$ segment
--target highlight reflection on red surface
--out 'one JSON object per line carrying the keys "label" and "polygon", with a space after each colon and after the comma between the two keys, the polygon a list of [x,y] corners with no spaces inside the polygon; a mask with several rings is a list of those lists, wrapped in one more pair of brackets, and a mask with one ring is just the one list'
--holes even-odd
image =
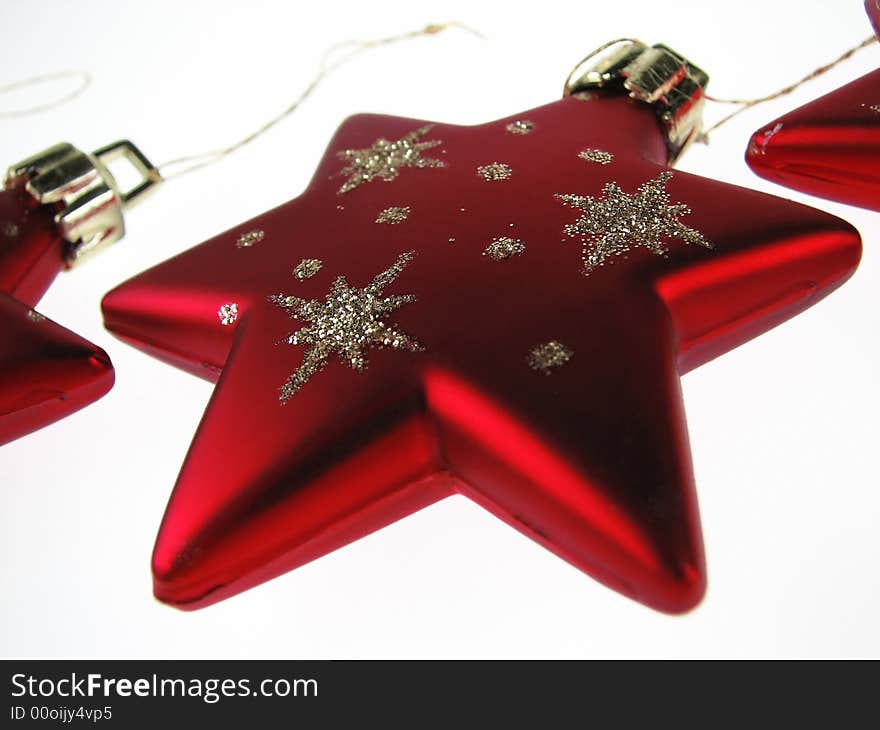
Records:
{"label": "highlight reflection on red surface", "polygon": [[[559,192],[599,197],[610,180],[629,194],[667,169],[667,147],[653,110],[616,95],[596,95],[588,100],[569,98],[473,128],[435,123],[428,136],[443,143],[430,151],[447,164],[443,168],[401,169],[395,181],[366,183],[341,197],[338,150],[368,148],[377,138],[400,139],[427,122],[376,115],[353,116],[339,129],[307,190],[297,198],[139,275],[107,295],[103,304],[107,328],[147,352],[218,383],[190,448],[159,531],[153,558],[155,593],[162,601],[192,609],[223,599],[307,562],[455,492],[462,493],[585,572],[648,606],[675,613],[697,604],[706,585],[703,554],[679,374],[734,347],[816,302],[844,281],[858,264],[861,242],[852,227],[833,216],[771,196],[678,172],[667,182],[670,201],[691,207],[684,221],[713,243],[712,250],[671,240],[665,257],[639,248],[584,277],[580,242],[562,233],[578,214],[554,197]],[[417,255],[385,294],[415,293],[416,301],[394,312],[392,322],[424,345],[424,352],[369,350],[369,368],[357,373],[334,358],[285,405],[279,403],[279,388],[302,361],[304,348],[278,344],[291,330],[291,319],[266,298],[281,291],[322,301],[338,275],[360,288],[409,249]],[[533,371],[525,361],[531,347],[554,339],[575,354],[549,376]],[[523,254],[500,262],[481,254],[498,236],[513,236],[526,244]],[[513,171],[508,180],[488,182],[475,172],[479,166],[502,161]],[[390,206],[409,206],[408,220],[395,226],[374,223],[378,213]],[[324,267],[310,279],[296,282],[290,273],[302,258],[318,258]],[[587,147],[613,154],[611,165],[592,164],[578,156]],[[236,302],[239,318],[225,327],[218,320],[218,308]],[[234,243],[252,229],[264,232],[259,244],[242,249]],[[517,119],[533,123],[529,134],[513,135],[506,128]]]}

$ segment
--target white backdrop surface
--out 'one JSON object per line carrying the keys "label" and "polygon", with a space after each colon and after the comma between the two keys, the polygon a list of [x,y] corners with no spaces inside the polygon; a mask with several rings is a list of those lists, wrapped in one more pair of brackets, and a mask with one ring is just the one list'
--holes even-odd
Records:
{"label": "white backdrop surface", "polygon": [[[152,600],[148,560],[159,519],[212,386],[115,341],[101,326],[100,295],[133,274],[292,197],[305,186],[335,126],[351,112],[372,111],[467,124],[504,116],[556,99],[570,66],[589,50],[612,37],[633,36],[674,46],[712,74],[710,91],[721,96],[756,96],[787,83],[870,34],[860,0],[742,0],[736,3],[636,0],[614,3],[369,2],[270,3],[1,0],[0,9],[1,85],[35,74],[69,68],[88,69],[95,82],[78,100],[54,110],[20,119],[0,119],[0,161],[6,165],[62,139],[88,150],[127,136],[157,161],[231,142],[285,106],[310,79],[322,50],[337,40],[387,35],[439,20],[458,19],[484,31],[487,41],[454,32],[375,51],[324,85],[297,115],[231,159],[170,184],[128,216],[128,236],[117,247],[55,283],[39,310],[105,347],[117,368],[117,385],[107,397],[80,413],[0,449],[1,651],[5,656],[74,657],[739,657],[880,656],[880,495],[877,475],[880,351],[880,215],[811,198],[768,184],[751,174],[741,159],[749,134],[769,119],[880,66],[877,46],[787,99],[750,111],[684,156],[679,168],[812,204],[852,221],[865,237],[864,261],[852,281],[807,313],[683,378],[709,569],[709,591],[700,607],[683,617],[661,616],[594,582],[463,498],[452,498],[277,580],[202,611],[186,614]],[[710,122],[726,110],[709,107]]]}

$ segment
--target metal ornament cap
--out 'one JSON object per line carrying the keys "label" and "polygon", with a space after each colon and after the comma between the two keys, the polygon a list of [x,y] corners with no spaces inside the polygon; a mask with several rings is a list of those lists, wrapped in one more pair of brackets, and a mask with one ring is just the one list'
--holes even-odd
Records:
{"label": "metal ornament cap", "polygon": [[[158,170],[132,142],[121,139],[88,155],[68,143],[59,143],[10,167],[6,174],[4,185],[6,189],[23,188],[40,204],[52,206],[55,211],[55,221],[59,234],[67,243],[64,255],[68,266],[76,264],[86,256],[121,239],[125,233],[123,211],[140,200],[162,180]],[[119,158],[125,158],[139,174],[141,180],[128,191],[121,190],[107,165]]]}
{"label": "metal ornament cap", "polygon": [[[588,93],[598,89],[623,91],[634,99],[650,106],[654,109],[665,130],[670,156],[670,164],[674,164],[689,144],[697,138],[702,128],[702,116],[705,105],[705,89],[709,80],[708,74],[677,52],[662,44],[649,46],[638,40],[623,39],[607,43],[581,61],[566,80],[564,94]],[[583,68],[589,60],[591,65]]]}

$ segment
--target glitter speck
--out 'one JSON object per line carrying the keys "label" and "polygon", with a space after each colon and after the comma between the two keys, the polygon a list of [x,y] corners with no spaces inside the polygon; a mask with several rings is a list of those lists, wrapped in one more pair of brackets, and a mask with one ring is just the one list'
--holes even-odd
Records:
{"label": "glitter speck", "polygon": [[512,169],[506,163],[493,162],[493,163],[481,166],[477,168],[477,174],[487,181],[500,181],[509,179],[512,174]]}
{"label": "glitter speck", "polygon": [[448,240],[449,243],[454,243],[456,240],[456,238],[454,237],[450,237]]}
{"label": "glitter speck", "polygon": [[367,182],[377,179],[392,181],[397,177],[400,169],[406,167],[418,168],[445,167],[445,163],[437,159],[422,156],[423,151],[442,145],[440,140],[419,141],[430,130],[432,125],[427,125],[406,135],[400,139],[392,141],[382,138],[376,140],[371,147],[364,149],[347,149],[338,153],[339,158],[348,163],[340,173],[349,176],[337,193],[344,194]]}
{"label": "glitter speck", "polygon": [[27,313],[29,319],[34,322],[41,322],[46,320],[45,316],[33,309],[29,309]]}
{"label": "glitter speck", "polygon": [[513,256],[522,254],[525,250],[525,244],[519,240],[507,237],[501,237],[493,240],[484,251],[482,254],[499,261],[507,259]]}
{"label": "glitter speck", "polygon": [[390,207],[381,211],[375,220],[376,223],[383,224],[398,224],[407,220],[411,208],[408,205],[403,207]]}
{"label": "glitter speck", "polygon": [[317,259],[302,259],[298,265],[293,269],[293,275],[300,281],[310,278],[316,274],[322,267],[322,261]]}
{"label": "glitter speck", "polygon": [[876,113],[880,113],[880,104],[874,104],[869,107],[872,111]]}
{"label": "glitter speck", "polygon": [[232,325],[236,320],[238,316],[238,304],[233,302],[224,304],[219,308],[218,313],[220,324],[226,326]]}
{"label": "glitter speck", "polygon": [[509,133],[517,135],[525,135],[531,133],[535,127],[534,123],[528,120],[517,120],[505,126],[505,128]]}
{"label": "glitter speck", "polygon": [[673,238],[710,249],[714,246],[700,232],[681,223],[678,219],[692,211],[684,204],[669,204],[669,196],[664,187],[674,174],[665,170],[654,179],[642,184],[633,195],[625,193],[616,182],[606,183],[603,188],[604,198],[571,194],[556,195],[563,203],[580,210],[584,214],[572,224],[566,225],[563,232],[569,236],[580,236],[584,240],[583,255],[584,271],[587,275],[610,259],[626,254],[632,247],[643,246],[655,255],[666,255],[668,248],[664,239]]}
{"label": "glitter speck", "polygon": [[614,158],[613,154],[603,150],[597,149],[586,149],[579,153],[578,157],[586,161],[604,165],[610,164]]}
{"label": "glitter speck", "polygon": [[264,239],[265,235],[264,230],[253,230],[242,234],[238,238],[235,243],[236,248],[249,248],[253,246]]}
{"label": "glitter speck", "polygon": [[12,239],[18,236],[19,232],[19,228],[16,224],[7,221],[0,225],[0,232],[6,237]]}
{"label": "glitter speck", "polygon": [[586,91],[582,91],[571,94],[574,99],[584,102],[593,100],[596,96],[591,92]]}
{"label": "glitter speck", "polygon": [[574,353],[570,348],[556,340],[553,340],[535,347],[530,352],[527,358],[528,365],[533,369],[546,375],[550,375],[553,370],[560,367],[568,362],[572,358]]}
{"label": "glitter speck", "polygon": [[386,321],[391,314],[402,306],[417,301],[413,294],[385,295],[384,288],[394,282],[413,258],[414,252],[401,254],[393,265],[379,274],[363,289],[349,287],[344,275],[337,278],[324,300],[307,300],[291,295],[279,294],[268,297],[268,301],[283,309],[292,319],[308,323],[287,336],[282,342],[307,347],[300,366],[288,378],[281,388],[279,399],[283,404],[294,396],[312,377],[324,369],[330,356],[335,353],[354,370],[364,371],[368,364],[364,350],[373,347],[399,349],[417,352],[423,349],[416,340]]}

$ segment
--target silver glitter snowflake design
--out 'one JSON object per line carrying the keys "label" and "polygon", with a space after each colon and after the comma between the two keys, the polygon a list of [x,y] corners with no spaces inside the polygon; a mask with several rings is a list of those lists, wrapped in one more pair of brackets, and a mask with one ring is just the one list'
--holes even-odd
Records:
{"label": "silver glitter snowflake design", "polygon": [[226,326],[232,325],[237,320],[238,314],[238,304],[233,302],[224,304],[218,309],[218,317],[221,325]]}
{"label": "silver glitter snowflake design", "polygon": [[525,135],[530,133],[535,129],[535,124],[528,120],[517,120],[505,126],[506,131],[512,134],[519,135]]}
{"label": "silver glitter snowflake design", "polygon": [[482,253],[496,260],[504,260],[516,255],[521,255],[525,250],[525,245],[522,241],[508,237],[500,237],[493,240]]}
{"label": "silver glitter snowflake design", "polygon": [[410,210],[410,206],[393,206],[385,209],[381,211],[375,220],[376,224],[398,224],[407,220]]}
{"label": "silver glitter snowflake design", "polygon": [[260,230],[253,230],[245,233],[238,237],[235,243],[236,248],[249,248],[264,239],[265,235],[264,231]]}
{"label": "silver glitter snowflake design", "polygon": [[700,232],[681,223],[679,217],[692,213],[686,204],[669,204],[669,197],[665,187],[674,174],[664,170],[656,178],[641,185],[633,196],[625,193],[615,181],[603,185],[604,198],[571,194],[557,195],[560,201],[585,213],[573,223],[565,226],[564,232],[570,236],[580,236],[584,238],[583,258],[585,273],[589,274],[610,259],[624,254],[635,246],[643,246],[656,255],[664,255],[668,249],[665,239],[672,238],[711,249],[713,245]]}
{"label": "silver glitter snowflake design", "polygon": [[302,281],[312,277],[319,272],[323,264],[321,260],[315,259],[302,259],[298,265],[294,268],[293,273],[294,277],[299,280]]}
{"label": "silver glitter snowflake design", "polygon": [[573,356],[573,352],[570,348],[556,340],[553,340],[546,343],[535,346],[530,352],[527,358],[528,365],[534,370],[541,372],[547,375],[551,374],[552,370],[556,369],[567,363]]}
{"label": "silver glitter snowflake design", "polygon": [[586,161],[604,165],[610,164],[614,158],[613,154],[603,150],[597,149],[586,149],[579,153],[578,157]]}
{"label": "silver glitter snowflake design", "polygon": [[440,140],[418,141],[431,129],[432,125],[427,125],[408,134],[399,140],[391,141],[381,138],[375,141],[371,147],[364,149],[348,149],[338,153],[339,158],[347,162],[347,166],[342,169],[341,174],[350,176],[337,192],[340,194],[347,193],[364,183],[377,179],[391,181],[396,178],[401,168],[408,167],[418,168],[445,167],[445,163],[438,159],[422,156],[423,151],[442,145]]}
{"label": "silver glitter snowflake design", "polygon": [[512,174],[512,169],[506,163],[493,162],[493,163],[481,166],[477,168],[477,174],[487,181],[500,181],[509,179]]}
{"label": "silver glitter snowflake design", "polygon": [[393,265],[376,276],[369,285],[362,289],[350,287],[344,276],[337,277],[324,300],[306,300],[295,296],[279,294],[268,297],[268,301],[283,309],[291,318],[308,324],[288,335],[282,342],[307,347],[302,363],[281,387],[279,399],[284,404],[297,393],[312,377],[323,369],[334,352],[355,371],[364,371],[368,364],[364,350],[373,347],[384,347],[415,352],[423,350],[422,346],[408,335],[385,321],[393,312],[405,305],[416,301],[416,297],[411,294],[385,296],[383,290],[396,279],[413,258],[415,252],[401,254]]}

